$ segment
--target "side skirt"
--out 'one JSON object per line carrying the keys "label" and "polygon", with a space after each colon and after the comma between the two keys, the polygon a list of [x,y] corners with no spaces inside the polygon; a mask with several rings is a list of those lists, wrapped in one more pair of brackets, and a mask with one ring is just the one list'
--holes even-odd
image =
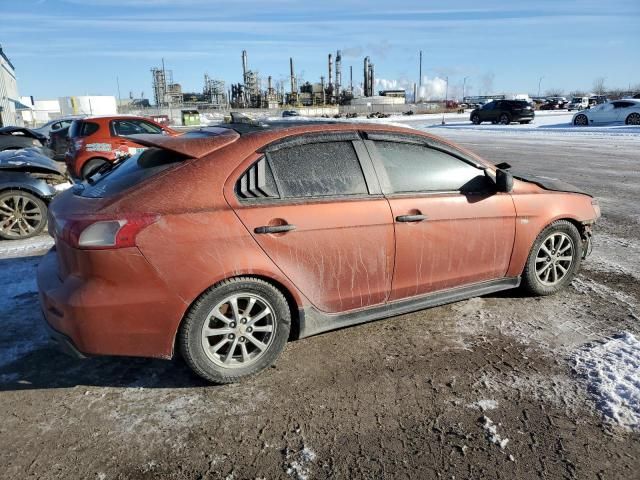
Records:
{"label": "side skirt", "polygon": [[520,277],[513,277],[488,281],[441,291],[397,301],[361,310],[340,314],[328,314],[311,307],[301,310],[299,319],[300,329],[298,338],[302,338],[341,328],[399,315],[459,301],[517,287],[520,285]]}

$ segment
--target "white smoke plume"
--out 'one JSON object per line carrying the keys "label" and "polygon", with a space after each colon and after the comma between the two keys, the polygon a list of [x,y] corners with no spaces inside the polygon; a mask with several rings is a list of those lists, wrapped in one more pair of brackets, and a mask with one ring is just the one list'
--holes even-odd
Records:
{"label": "white smoke plume", "polygon": [[[418,100],[444,100],[446,92],[446,80],[439,77],[430,78],[427,76],[423,76],[422,85],[417,88]],[[405,89],[408,98],[412,100],[413,94],[413,82],[407,79],[393,80],[379,78],[375,78],[376,90],[382,90]]]}

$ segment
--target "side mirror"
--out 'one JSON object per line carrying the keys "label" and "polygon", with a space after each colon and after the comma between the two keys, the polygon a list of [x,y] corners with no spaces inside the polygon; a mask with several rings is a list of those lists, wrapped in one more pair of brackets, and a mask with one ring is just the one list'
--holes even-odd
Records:
{"label": "side mirror", "polygon": [[513,189],[513,175],[509,172],[505,170],[501,169],[496,169],[496,176],[495,180],[496,186],[496,191],[500,192],[510,193]]}

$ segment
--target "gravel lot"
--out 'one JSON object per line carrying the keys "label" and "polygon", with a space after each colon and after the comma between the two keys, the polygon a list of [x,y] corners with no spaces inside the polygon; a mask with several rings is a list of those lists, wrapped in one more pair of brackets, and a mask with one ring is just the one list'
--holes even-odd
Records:
{"label": "gravel lot", "polygon": [[[592,254],[570,288],[553,297],[528,298],[515,291],[492,295],[309,338],[289,344],[275,367],[245,383],[220,387],[203,384],[182,362],[104,358],[76,362],[48,347],[38,307],[34,273],[40,256],[49,243],[46,237],[19,243],[0,242],[0,410],[0,478],[174,479],[345,478],[632,479],[640,470],[640,426],[632,420],[624,425],[608,412],[576,365],[576,355],[623,332],[640,337],[640,135],[581,135],[428,127],[415,120],[414,125],[453,139],[494,161],[564,179],[598,196],[603,210]],[[636,364],[635,382],[640,375]]]}

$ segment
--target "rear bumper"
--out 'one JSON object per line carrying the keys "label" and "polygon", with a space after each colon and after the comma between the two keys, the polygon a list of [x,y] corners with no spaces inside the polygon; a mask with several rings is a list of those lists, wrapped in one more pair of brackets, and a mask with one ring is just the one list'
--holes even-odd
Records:
{"label": "rear bumper", "polygon": [[88,357],[83,353],[78,350],[71,339],[65,335],[52,328],[47,321],[45,315],[45,326],[47,330],[51,343],[61,352],[66,354],[71,357],[78,359],[84,359]]}
{"label": "rear bumper", "polygon": [[[176,332],[186,305],[165,289],[164,283],[149,275],[150,267],[136,249],[121,249],[120,253],[107,257],[93,259],[96,264],[96,276],[83,278],[77,274],[69,274],[61,281],[58,272],[58,262],[55,249],[44,256],[38,267],[37,278],[41,308],[48,328],[52,331],[52,336],[63,350],[76,356],[108,355],[171,358]],[[108,281],[99,277],[101,265],[105,261],[113,263],[116,270],[115,276]]]}

